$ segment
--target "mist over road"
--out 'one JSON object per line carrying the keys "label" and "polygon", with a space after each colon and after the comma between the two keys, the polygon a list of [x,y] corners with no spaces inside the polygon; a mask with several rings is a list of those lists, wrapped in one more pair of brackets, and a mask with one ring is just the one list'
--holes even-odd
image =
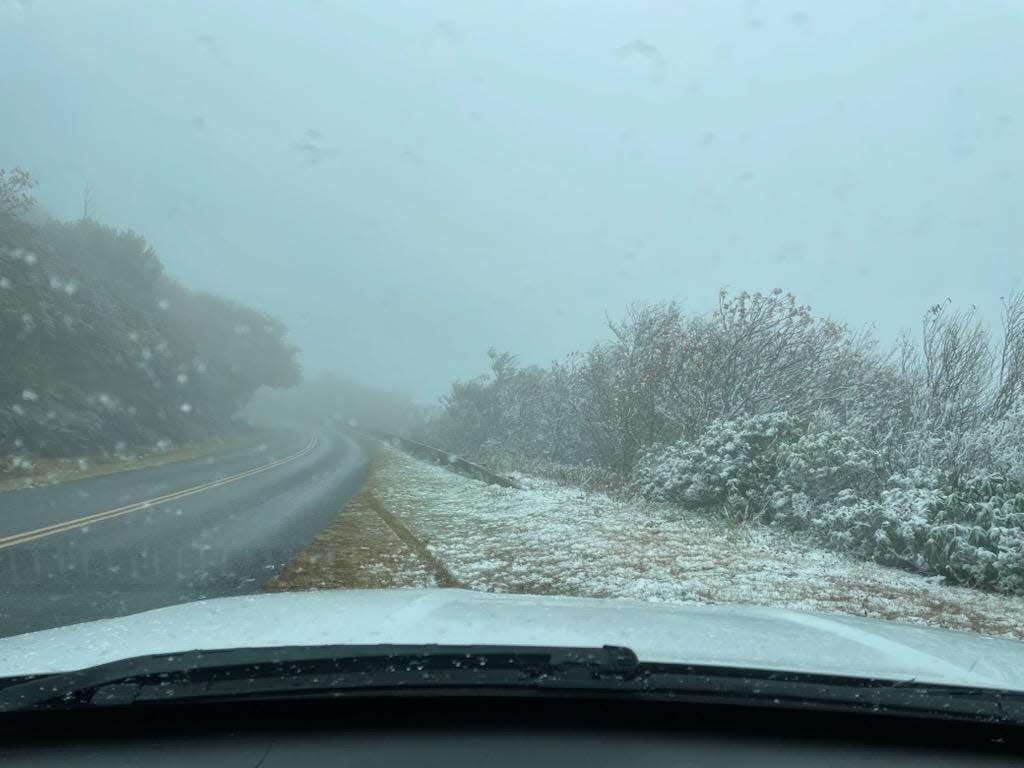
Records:
{"label": "mist over road", "polygon": [[369,455],[355,439],[342,433],[320,432],[276,432],[260,445],[231,453],[0,494],[0,636],[126,614],[191,600],[255,592],[314,538],[361,485],[369,469]]}

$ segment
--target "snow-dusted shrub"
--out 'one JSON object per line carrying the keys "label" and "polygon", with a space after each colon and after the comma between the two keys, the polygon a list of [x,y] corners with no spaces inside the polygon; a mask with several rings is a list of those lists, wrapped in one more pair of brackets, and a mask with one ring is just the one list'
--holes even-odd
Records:
{"label": "snow-dusted shrub", "polygon": [[834,548],[856,554],[864,558],[886,565],[924,572],[929,570],[923,553],[930,537],[930,508],[942,495],[936,490],[923,488],[891,488],[882,492],[880,497],[872,499],[859,498],[852,494],[841,494],[834,500],[821,506],[811,523],[816,535]]}
{"label": "snow-dusted shrub", "polygon": [[857,429],[820,423],[803,433],[789,414],[775,413],[714,422],[695,443],[682,442],[651,451],[642,459],[634,473],[634,488],[649,499],[675,503],[692,508],[720,508],[731,516],[781,522],[803,528],[814,516],[814,506],[832,500],[842,491],[855,499],[876,498],[882,484],[879,479],[880,456]]}
{"label": "snow-dusted shrub", "polygon": [[925,553],[929,566],[959,583],[992,588],[1002,591],[1024,592],[1024,488],[1020,483],[998,475],[970,478],[953,492],[944,495],[931,507],[932,517],[931,535]]}
{"label": "snow-dusted shrub", "polygon": [[953,489],[906,487],[907,478],[897,478],[897,486],[883,491],[878,499],[868,500],[844,496],[815,510],[811,520],[812,529],[819,538],[834,547],[883,564],[946,577],[954,583],[1018,593],[1024,592],[1024,487],[1000,475],[971,478]]}
{"label": "snow-dusted shrub", "polygon": [[882,486],[879,474],[883,459],[879,451],[870,445],[861,430],[837,425],[828,425],[824,428],[816,426],[792,442],[780,444],[778,451],[777,471],[772,490],[771,508],[773,520],[800,527],[813,517],[813,505],[831,502],[842,492],[849,500],[876,499]]}
{"label": "snow-dusted shrub", "polygon": [[751,519],[770,514],[769,506],[775,486],[780,448],[799,438],[795,421],[783,412],[715,421],[694,443],[684,441],[652,451],[642,458],[634,472],[634,488],[648,499],[676,503],[689,508],[719,508],[731,516]]}
{"label": "snow-dusted shrub", "polygon": [[990,473],[959,480],[937,467],[917,467],[907,474],[894,475],[883,484],[879,471],[884,459],[862,430],[833,423],[815,423],[803,432],[789,415],[777,413],[717,421],[695,442],[681,442],[650,451],[639,463],[633,475],[634,489],[649,499],[718,512],[734,517],[806,529],[829,546],[886,565],[947,578],[957,583],[1009,592],[1024,592],[1024,486],[1010,477]]}

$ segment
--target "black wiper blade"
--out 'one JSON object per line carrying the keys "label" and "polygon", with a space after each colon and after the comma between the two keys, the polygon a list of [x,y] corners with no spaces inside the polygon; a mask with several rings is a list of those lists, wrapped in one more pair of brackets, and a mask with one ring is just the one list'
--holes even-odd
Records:
{"label": "black wiper blade", "polygon": [[702,703],[866,713],[891,716],[1001,723],[1024,727],[1024,691],[926,682],[911,679],[901,680],[761,669],[691,665],[642,663],[638,672],[645,694],[650,697],[682,698],[692,703]]}
{"label": "black wiper blade", "polygon": [[308,646],[200,651],[133,658],[72,672],[0,682],[0,712],[154,704],[160,702],[208,702],[396,693],[532,695],[537,694],[632,696],[685,703],[873,713],[887,715],[1024,724],[1024,692],[927,683],[755,669],[664,663],[640,662],[631,649],[613,646],[585,647],[376,645],[368,646]]}
{"label": "black wiper blade", "polygon": [[636,656],[629,648],[606,646],[600,648],[509,646],[372,645],[368,646],[297,646],[183,652],[130,658],[77,671],[0,681],[0,712],[81,706],[124,705],[149,701],[223,698],[370,690],[481,686],[494,687],[542,685],[546,683],[580,684],[629,679],[640,666]]}

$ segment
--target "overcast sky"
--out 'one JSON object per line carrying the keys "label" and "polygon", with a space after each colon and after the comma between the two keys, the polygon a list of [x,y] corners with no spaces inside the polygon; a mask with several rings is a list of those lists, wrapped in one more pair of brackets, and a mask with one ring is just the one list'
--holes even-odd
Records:
{"label": "overcast sky", "polygon": [[652,1],[277,2],[190,0],[0,0],[0,167],[25,166],[39,178],[38,199],[59,217],[78,218],[86,185],[96,219],[141,231],[155,246],[171,274],[192,287],[214,290],[272,311],[289,325],[308,372],[326,369],[432,401],[454,380],[482,372],[490,345],[542,364],[600,338],[606,313],[616,316],[632,301],[678,299],[691,311],[711,308],[719,287],[792,290],[818,312],[855,324],[874,323],[885,338],[917,323],[925,307],[948,297],[991,314],[1024,274],[1024,3],[1009,0],[796,2]]}

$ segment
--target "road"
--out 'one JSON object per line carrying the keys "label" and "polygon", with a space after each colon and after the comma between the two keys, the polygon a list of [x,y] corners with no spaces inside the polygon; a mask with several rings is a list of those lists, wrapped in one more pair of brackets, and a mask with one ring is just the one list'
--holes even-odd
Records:
{"label": "road", "polygon": [[168,464],[0,494],[0,637],[199,599],[256,592],[317,535],[361,485],[369,469],[369,455],[355,439],[347,435],[322,431],[313,433],[277,432],[258,446],[225,455]]}

